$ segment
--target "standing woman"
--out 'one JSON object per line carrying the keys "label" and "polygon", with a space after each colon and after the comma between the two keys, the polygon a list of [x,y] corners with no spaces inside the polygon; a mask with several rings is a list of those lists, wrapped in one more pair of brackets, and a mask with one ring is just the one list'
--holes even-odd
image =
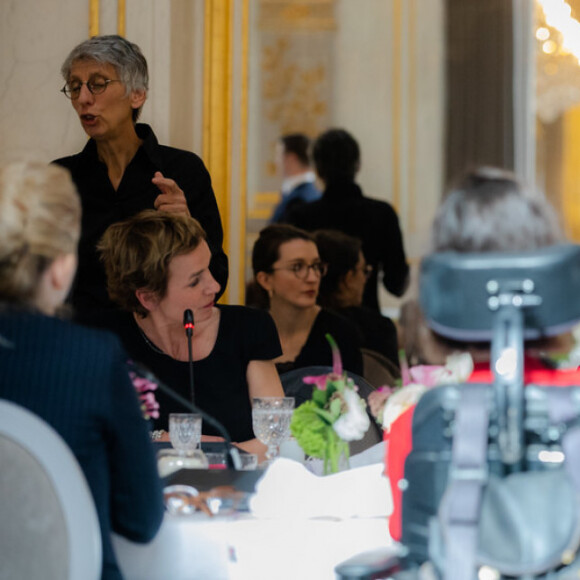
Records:
{"label": "standing woman", "polygon": [[106,290],[106,278],[96,252],[96,245],[108,226],[148,208],[194,216],[206,231],[213,257],[212,272],[223,289],[227,281],[227,258],[222,249],[223,235],[221,222],[209,175],[201,159],[195,154],[159,144],[151,128],[145,124],[136,124],[146,100],[149,80],[147,62],[138,46],[117,35],[94,36],[71,50],[61,69],[65,84],[62,91],[71,101],[89,141],[80,153],[60,159],[55,162],[69,169],[81,197],[83,216],[79,253],[79,266],[71,301],[81,315],[92,310],[111,307]]}
{"label": "standing woman", "polygon": [[255,280],[267,298],[270,312],[277,328],[282,348],[282,355],[275,360],[278,371],[282,373],[298,368],[317,365],[332,366],[332,357],[330,347],[325,337],[327,333],[331,334],[339,346],[344,368],[357,374],[362,374],[362,359],[357,329],[349,321],[318,306],[317,299],[321,280],[327,269],[327,265],[321,261],[316,244],[311,234],[289,225],[275,223],[262,230],[253,248],[252,263]]}
{"label": "standing woman", "polygon": [[70,176],[61,168],[33,163],[14,163],[0,169],[0,397],[27,408],[50,424],[68,444],[82,468],[95,502],[101,529],[103,549],[103,579],[120,580],[121,576],[112,547],[110,535],[113,531],[137,542],[147,542],[156,534],[163,517],[161,486],[147,429],[126,366],[126,356],[116,338],[108,333],[82,327],[56,317],[55,313],[67,295],[76,268],[76,246],[80,229],[80,203]]}

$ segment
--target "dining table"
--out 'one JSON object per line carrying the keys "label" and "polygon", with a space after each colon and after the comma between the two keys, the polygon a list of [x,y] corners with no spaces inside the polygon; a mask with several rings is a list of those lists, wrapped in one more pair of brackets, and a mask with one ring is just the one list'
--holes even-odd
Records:
{"label": "dining table", "polygon": [[119,564],[126,580],[250,580],[270,579],[285,580],[335,580],[334,567],[342,561],[363,551],[389,546],[392,542],[389,537],[386,517],[362,518],[269,519],[253,517],[249,512],[210,517],[200,512],[186,517],[166,513],[161,529],[153,541],[145,545],[135,544],[119,536],[114,536],[113,541]]}
{"label": "dining table", "polygon": [[149,544],[137,544],[113,534],[113,545],[125,580],[255,580],[275,578],[279,580],[335,580],[334,568],[337,564],[361,552],[388,547],[394,544],[388,533],[388,517],[392,504],[383,465],[369,465],[351,469],[339,474],[323,477],[310,473],[301,463],[288,459],[280,459],[258,476],[254,491],[246,503],[230,505],[225,502],[211,515],[198,510],[186,515],[167,511],[157,536]]}

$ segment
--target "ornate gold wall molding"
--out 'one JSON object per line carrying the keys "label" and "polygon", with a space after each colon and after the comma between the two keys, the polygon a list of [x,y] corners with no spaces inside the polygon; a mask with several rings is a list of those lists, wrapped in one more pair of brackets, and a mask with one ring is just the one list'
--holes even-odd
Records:
{"label": "ornate gold wall molding", "polygon": [[99,18],[100,0],[89,0],[89,37],[98,36],[100,27]]}
{"label": "ornate gold wall molding", "polygon": [[[89,38],[100,34],[100,0],[89,0]],[[125,37],[126,29],[126,0],[117,0],[117,34]]]}
{"label": "ornate gold wall molding", "polygon": [[[236,282],[224,293],[223,302],[241,302],[245,283],[244,272],[245,268],[246,204],[248,118],[248,84],[249,0],[206,0],[204,19],[204,67],[203,134],[202,156],[210,173],[224,229],[224,248],[231,258],[231,283]],[[236,295],[232,296],[232,289],[236,291]],[[233,69],[235,61],[237,69]]]}
{"label": "ornate gold wall molding", "polygon": [[[230,156],[231,144],[232,88],[231,68],[232,64],[232,3],[225,0],[206,0],[204,22],[204,69],[203,158],[211,176],[214,190],[224,229],[224,247],[228,253],[230,224],[229,201],[231,190],[231,167]],[[227,294],[223,298],[227,303]]]}
{"label": "ornate gold wall molding", "polygon": [[294,30],[331,30],[335,28],[335,23],[333,9],[335,0],[261,0],[261,9],[259,25],[261,29],[273,31],[287,31],[290,27]]}

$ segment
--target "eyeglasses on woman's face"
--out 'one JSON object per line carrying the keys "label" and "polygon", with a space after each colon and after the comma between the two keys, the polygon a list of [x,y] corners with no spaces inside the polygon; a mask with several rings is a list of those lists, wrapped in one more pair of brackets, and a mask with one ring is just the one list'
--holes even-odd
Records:
{"label": "eyeglasses on woman's face", "polygon": [[66,84],[60,91],[68,98],[72,100],[76,100],[79,98],[83,85],[86,85],[90,93],[94,95],[99,95],[104,93],[110,83],[117,82],[123,82],[117,79],[109,79],[97,76],[97,77],[92,78],[85,82],[83,82],[76,80]]}
{"label": "eyeglasses on woman's face", "polygon": [[373,271],[373,267],[372,265],[364,264],[366,265],[356,267],[355,270],[360,271],[362,271],[366,279],[368,279],[371,275]]}
{"label": "eyeglasses on woman's face", "polygon": [[315,262],[311,264],[301,261],[297,261],[286,266],[275,268],[271,268],[271,272],[283,270],[291,272],[298,278],[302,280],[306,280],[311,269],[318,278],[322,278],[327,272],[327,264],[322,262]]}

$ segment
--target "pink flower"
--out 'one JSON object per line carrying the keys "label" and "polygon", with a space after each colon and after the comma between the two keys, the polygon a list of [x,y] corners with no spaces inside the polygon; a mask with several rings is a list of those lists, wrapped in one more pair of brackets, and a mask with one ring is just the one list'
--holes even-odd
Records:
{"label": "pink flower", "polygon": [[149,391],[153,391],[157,389],[158,385],[148,379],[138,376],[134,373],[130,371],[130,376],[132,380],[133,385],[138,393]]}
{"label": "pink flower", "polygon": [[134,370],[129,370],[129,376],[136,391],[141,404],[141,409],[144,419],[148,420],[152,418],[156,420],[159,416],[159,405],[153,392],[158,388],[157,383],[138,374]]}
{"label": "pink flower", "polygon": [[342,376],[333,372],[328,374],[312,376],[307,376],[302,379],[305,384],[312,384],[316,385],[318,389],[322,390],[326,390],[327,382],[330,381],[336,381],[342,379]]}
{"label": "pink flower", "polygon": [[336,375],[340,377],[343,373],[343,368],[340,353],[338,346],[335,341],[331,335],[327,333],[325,336],[330,344],[332,352],[333,362],[333,370],[332,374]]}
{"label": "pink flower", "polygon": [[139,395],[139,398],[141,402],[141,409],[143,413],[145,419],[151,418],[155,419],[159,418],[159,404],[156,400],[155,396],[153,392],[147,392]]}

